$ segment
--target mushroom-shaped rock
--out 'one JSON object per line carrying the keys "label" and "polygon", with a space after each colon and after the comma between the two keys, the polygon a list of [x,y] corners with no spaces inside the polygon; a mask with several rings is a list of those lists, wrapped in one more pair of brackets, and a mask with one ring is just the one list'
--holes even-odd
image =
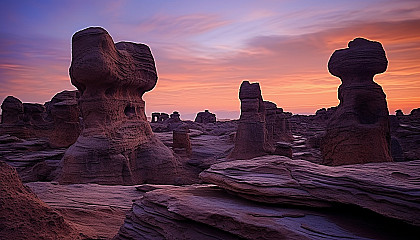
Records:
{"label": "mushroom-shaped rock", "polygon": [[379,42],[375,42],[360,38],[356,38],[348,44],[349,48],[337,50],[333,53],[328,64],[328,67],[331,74],[340,78],[342,83],[338,90],[338,96],[340,103],[337,108],[328,121],[326,133],[321,143],[321,149],[323,157],[323,163],[329,165],[336,165],[351,164],[373,162],[387,162],[392,161],[390,154],[390,134],[387,103],[385,94],[379,85],[373,81],[373,75],[386,71],[387,65],[387,61],[384,50]]}
{"label": "mushroom-shaped rock", "polygon": [[113,40],[106,30],[98,27],[91,27],[75,33],[72,39],[72,62],[69,70],[72,84],[77,87],[80,93],[79,103],[83,122],[83,129],[75,144],[70,147],[63,157],[61,175],[59,179],[60,183],[88,183],[113,184],[166,183],[175,183],[179,164],[172,151],[154,136],[145,114],[145,103],[141,97],[144,93],[153,89],[157,81],[157,75],[154,60],[149,47],[143,44],[127,42],[121,42],[114,44]]}

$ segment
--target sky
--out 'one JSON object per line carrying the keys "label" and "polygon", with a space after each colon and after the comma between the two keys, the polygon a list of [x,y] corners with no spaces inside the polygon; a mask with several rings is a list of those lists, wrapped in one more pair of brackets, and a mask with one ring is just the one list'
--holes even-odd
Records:
{"label": "sky", "polygon": [[317,109],[338,105],[337,89],[341,81],[328,72],[327,63],[334,50],[347,47],[347,43],[358,36],[381,42],[386,52],[389,63],[387,72],[375,76],[375,81],[382,86],[386,94],[390,113],[401,108],[406,115],[414,108],[420,107],[420,0],[333,0],[293,0],[230,0],[218,1],[185,0],[79,1],[16,1],[0,0],[0,101],[12,94],[23,102],[43,103],[50,100],[57,92],[76,89],[71,84],[68,71],[71,61],[71,38],[74,33],[89,26],[100,26],[106,29],[116,42],[125,41],[144,43],[150,47],[155,58],[159,79],[155,88],[143,96],[146,103],[146,113],[179,111],[182,119],[194,119],[196,113],[208,109],[216,114],[219,119],[227,118],[234,119],[240,115],[239,87],[242,81],[259,82],[264,100],[272,101],[285,110],[297,114],[314,114]]}

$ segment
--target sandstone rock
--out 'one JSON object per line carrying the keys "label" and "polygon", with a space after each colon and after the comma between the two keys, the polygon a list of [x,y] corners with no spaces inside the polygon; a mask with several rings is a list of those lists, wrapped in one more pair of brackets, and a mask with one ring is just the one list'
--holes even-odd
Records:
{"label": "sandstone rock", "polygon": [[202,123],[212,123],[216,122],[216,115],[210,112],[208,111],[210,110],[204,110],[206,111],[197,113],[195,120],[195,122]]}
{"label": "sandstone rock", "polygon": [[355,205],[375,212],[384,216],[401,220],[411,225],[420,226],[420,175],[418,171],[420,164],[420,160],[408,162],[390,163],[374,163],[332,167],[320,165],[301,160],[291,160],[285,157],[267,156],[250,160],[234,161],[217,164],[201,173],[200,177],[206,182],[217,185],[244,198],[260,202],[316,207],[326,207],[338,203]]}
{"label": "sandstone rock", "polygon": [[267,140],[272,143],[279,142],[279,141],[284,142],[293,142],[293,137],[290,128],[289,120],[288,119],[288,115],[284,113],[282,108],[278,108],[276,104],[268,101],[264,101],[265,110],[266,114],[265,115],[267,134]]}
{"label": "sandstone rock", "polygon": [[249,159],[254,157],[261,156],[274,151],[273,146],[268,142],[265,118],[265,109],[263,100],[261,94],[259,83],[253,83],[251,84],[247,81],[243,81],[241,85],[239,93],[239,97],[241,101],[241,114],[236,135],[235,146],[229,157],[233,159]]}
{"label": "sandstone rock", "polygon": [[38,181],[50,181],[56,178],[56,170],[62,157],[66,149],[60,148],[51,149],[47,140],[38,139],[28,140],[21,139],[10,135],[2,135],[0,138],[0,158],[7,163],[15,168],[23,182]]}
{"label": "sandstone rock", "polygon": [[402,110],[401,109],[397,109],[395,112],[395,115],[398,116],[404,116],[404,114]]}
{"label": "sandstone rock", "polygon": [[68,147],[75,142],[80,132],[79,119],[79,111],[76,97],[77,91],[63,91],[52,98],[52,100],[44,105],[31,103],[22,103],[19,99],[9,96],[3,103],[5,110],[5,120],[0,126],[0,135],[9,134],[23,139],[38,138],[46,139],[49,143],[51,147],[55,148]]}
{"label": "sandstone rock", "polygon": [[153,134],[144,112],[145,103],[141,97],[144,93],[153,89],[157,81],[157,75],[153,57],[147,45],[125,42],[114,43],[111,37],[104,29],[97,27],[91,27],[75,33],[72,39],[72,62],[69,70],[72,84],[76,86],[81,94],[79,102],[83,121],[83,129],[76,142],[66,152],[63,158],[61,174],[59,181],[64,184],[77,183],[121,184],[156,183],[179,183],[181,176],[177,176],[180,165],[170,149],[165,146]]}
{"label": "sandstone rock", "polygon": [[172,147],[174,151],[175,152],[179,154],[181,150],[187,157],[191,156],[192,148],[191,149],[191,144],[189,136],[189,129],[185,125],[173,130],[173,142]]}
{"label": "sandstone rock", "polygon": [[379,85],[373,81],[373,75],[386,71],[387,65],[387,60],[382,45],[378,42],[373,42],[359,37],[348,43],[348,48],[335,51],[329,60],[328,67],[331,74],[340,78],[342,83],[338,90],[338,96],[340,103],[337,109],[329,120],[326,133],[321,144],[321,149],[323,157],[323,164],[330,165],[336,165],[351,164],[373,162],[387,162],[392,161],[390,153],[390,133],[388,119],[388,111],[387,104],[384,93]]}
{"label": "sandstone rock", "polygon": [[24,113],[23,103],[18,99],[12,96],[7,96],[9,97],[6,97],[1,106],[2,112],[1,124],[12,124],[23,121]]}
{"label": "sandstone rock", "polygon": [[151,122],[153,123],[158,122],[162,122],[169,118],[169,115],[166,113],[158,113],[154,112],[156,113],[152,113],[152,117]]}
{"label": "sandstone rock", "polygon": [[52,209],[22,184],[15,170],[2,161],[0,161],[0,239],[76,239],[81,239],[81,236],[77,234],[76,230],[57,212]]}
{"label": "sandstone rock", "polygon": [[134,186],[109,186],[93,184],[77,184],[63,185],[52,182],[32,182],[26,184],[38,197],[63,216],[65,220],[77,228],[79,232],[86,236],[86,239],[112,239],[116,234],[124,221],[126,213],[131,209],[133,199],[141,198],[143,193],[137,191]]}
{"label": "sandstone rock", "polygon": [[[114,239],[300,239],[379,239],[397,237],[414,239],[418,231],[409,231],[396,225],[384,224],[382,220],[375,219],[368,214],[355,211],[347,212],[338,209],[328,212],[323,212],[307,209],[298,209],[274,206],[268,206],[238,198],[212,186],[200,185],[195,186],[166,188],[148,192],[140,199],[135,201],[132,208],[118,234]],[[386,227],[393,226],[392,230]]]}
{"label": "sandstone rock", "polygon": [[79,91],[63,91],[57,94],[51,99],[52,100],[44,105],[46,105],[47,119],[53,122],[54,126],[51,133],[49,135],[49,142],[52,147],[68,147],[75,143],[80,133],[81,128],[80,123],[80,110],[78,105]]}

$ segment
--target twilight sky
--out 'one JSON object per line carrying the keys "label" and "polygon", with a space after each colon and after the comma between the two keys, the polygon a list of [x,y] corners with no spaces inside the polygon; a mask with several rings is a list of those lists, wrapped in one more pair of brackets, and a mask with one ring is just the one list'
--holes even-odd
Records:
{"label": "twilight sky", "polygon": [[140,42],[149,45],[155,58],[159,79],[155,88],[143,96],[146,102],[146,113],[180,111],[182,119],[193,119],[198,111],[206,109],[216,113],[218,118],[238,118],[240,105],[238,97],[239,86],[243,80],[260,83],[264,99],[274,102],[286,111],[304,114],[313,114],[318,108],[338,105],[337,90],[341,80],[329,74],[327,67],[328,59],[335,49],[345,48],[350,40],[360,37],[382,42],[389,61],[388,70],[383,74],[377,75],[375,79],[383,88],[387,96],[390,113],[401,108],[406,114],[413,108],[420,108],[420,0],[331,0],[256,0],[252,1],[242,0],[207,1],[189,0],[75,1],[31,1],[1,0],[0,11],[0,101],[10,94],[25,102],[35,102],[42,103],[51,99],[58,91],[75,89],[70,82],[68,70],[71,60],[71,36],[77,31],[90,26],[102,26],[110,33],[115,42],[122,41]]}

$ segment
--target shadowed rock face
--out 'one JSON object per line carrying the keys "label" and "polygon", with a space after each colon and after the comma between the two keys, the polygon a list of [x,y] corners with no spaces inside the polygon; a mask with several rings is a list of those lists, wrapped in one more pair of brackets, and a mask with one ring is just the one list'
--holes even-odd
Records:
{"label": "shadowed rock face", "polygon": [[323,163],[329,165],[336,165],[351,164],[373,162],[387,162],[392,161],[389,150],[390,135],[386,97],[381,87],[373,81],[373,75],[386,71],[387,65],[387,60],[382,45],[378,42],[373,42],[362,38],[358,38],[348,43],[349,48],[337,50],[333,53],[328,64],[328,67],[331,74],[340,78],[342,83],[338,90],[338,96],[340,103],[337,109],[329,120],[326,133],[321,144],[321,149],[323,157]]}
{"label": "shadowed rock face", "polygon": [[121,184],[135,184],[147,182],[158,183],[175,183],[175,179],[178,163],[171,150],[163,145],[153,134],[144,112],[145,103],[142,98],[143,93],[151,90],[156,85],[157,77],[153,56],[147,45],[125,42],[114,43],[111,37],[103,28],[91,27],[75,33],[72,40],[72,62],[69,70],[72,84],[78,88],[81,94],[79,103],[83,120],[83,129],[76,143],[68,149],[62,161],[62,169],[60,183],[80,183]]}
{"label": "shadowed rock face", "polygon": [[250,83],[247,81],[243,81],[240,87],[239,96],[241,103],[241,114],[236,135],[235,146],[228,158],[241,159],[249,159],[267,154],[269,152],[273,152],[274,148],[268,142],[265,118],[265,108],[260,89],[259,83]]}

